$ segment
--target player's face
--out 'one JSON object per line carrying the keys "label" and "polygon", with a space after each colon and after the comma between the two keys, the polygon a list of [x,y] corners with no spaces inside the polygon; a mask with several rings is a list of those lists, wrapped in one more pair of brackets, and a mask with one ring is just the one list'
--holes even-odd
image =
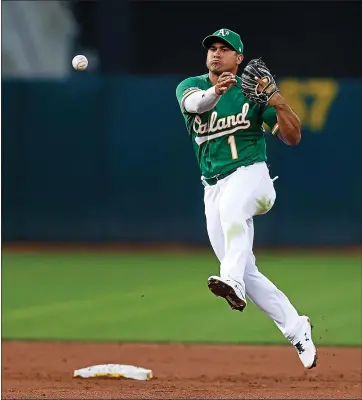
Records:
{"label": "player's face", "polygon": [[238,55],[234,50],[228,47],[223,43],[214,43],[208,50],[206,63],[209,70],[216,75],[220,75],[224,72],[231,72],[236,73],[238,66],[241,62],[243,57],[242,55]]}

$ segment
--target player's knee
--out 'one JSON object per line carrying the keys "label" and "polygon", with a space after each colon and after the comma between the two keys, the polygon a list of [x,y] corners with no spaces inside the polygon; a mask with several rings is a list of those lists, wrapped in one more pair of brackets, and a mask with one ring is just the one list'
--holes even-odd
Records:
{"label": "player's knee", "polygon": [[225,221],[223,224],[223,230],[225,241],[225,249],[226,251],[236,244],[237,243],[239,248],[239,244],[245,240],[245,238],[248,238],[247,225],[245,221],[239,221],[241,222],[235,221],[231,222]]}
{"label": "player's knee", "polygon": [[264,214],[271,210],[275,202],[275,195],[270,195],[266,196],[263,196],[256,200],[255,207],[255,215],[259,215]]}

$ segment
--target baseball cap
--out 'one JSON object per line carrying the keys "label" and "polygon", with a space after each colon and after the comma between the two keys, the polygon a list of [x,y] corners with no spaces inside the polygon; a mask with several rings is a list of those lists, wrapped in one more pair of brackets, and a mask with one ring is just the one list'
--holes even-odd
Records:
{"label": "baseball cap", "polygon": [[203,41],[202,43],[203,47],[207,48],[207,49],[216,41],[220,40],[225,42],[230,46],[239,54],[243,54],[244,46],[239,34],[228,29],[224,28],[218,30],[211,35],[207,36]]}

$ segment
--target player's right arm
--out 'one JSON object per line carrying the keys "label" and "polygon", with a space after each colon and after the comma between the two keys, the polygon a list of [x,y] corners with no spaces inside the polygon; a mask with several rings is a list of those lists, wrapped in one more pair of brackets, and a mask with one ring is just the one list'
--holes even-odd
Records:
{"label": "player's right arm", "polygon": [[[211,89],[204,90],[204,84],[198,77],[193,77],[186,79],[179,84],[176,89],[176,95],[181,109],[183,113],[195,113],[199,114],[203,112],[207,111],[207,105],[211,106],[213,103],[213,107],[215,106],[218,100],[219,96],[215,94],[214,87],[209,88]],[[205,102],[212,104],[205,104]]]}
{"label": "player's right arm", "polygon": [[186,112],[192,113],[201,114],[210,110],[214,108],[219,100],[220,96],[215,92],[215,86],[212,87],[204,91],[198,91],[194,92],[185,98],[183,102],[183,106]]}
{"label": "player's right arm", "polygon": [[232,84],[236,82],[235,77],[230,73],[222,73],[220,76],[216,85],[211,87],[206,90],[203,90],[198,83],[197,78],[188,78],[179,84],[176,90],[176,95],[179,101],[181,109],[185,112],[199,114],[201,114],[214,108],[222,95],[227,91]]}

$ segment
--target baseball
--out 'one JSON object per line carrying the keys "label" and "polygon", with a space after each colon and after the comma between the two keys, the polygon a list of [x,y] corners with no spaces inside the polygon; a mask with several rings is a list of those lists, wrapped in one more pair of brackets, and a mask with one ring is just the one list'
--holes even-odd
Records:
{"label": "baseball", "polygon": [[78,55],[74,57],[72,61],[73,68],[78,71],[82,71],[86,69],[88,66],[88,62],[87,58],[83,55]]}

